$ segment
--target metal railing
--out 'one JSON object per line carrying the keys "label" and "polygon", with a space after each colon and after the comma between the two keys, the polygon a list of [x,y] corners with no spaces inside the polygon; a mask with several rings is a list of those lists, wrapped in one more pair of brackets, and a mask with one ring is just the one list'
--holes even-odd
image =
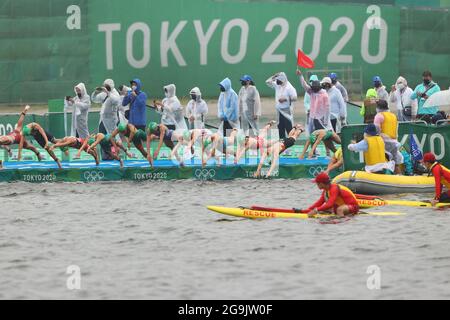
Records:
{"label": "metal railing", "polygon": [[327,76],[331,73],[337,73],[339,77],[339,81],[344,85],[348,92],[349,97],[357,95],[355,96],[363,97],[363,72],[362,67],[356,68],[346,67],[348,68],[334,69],[327,69],[329,68],[321,69],[314,69],[307,72],[308,79],[312,74],[323,76]]}

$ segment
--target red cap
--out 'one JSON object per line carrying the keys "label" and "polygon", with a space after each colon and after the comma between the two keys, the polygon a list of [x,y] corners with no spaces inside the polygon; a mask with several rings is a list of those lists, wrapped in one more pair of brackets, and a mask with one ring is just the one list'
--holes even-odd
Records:
{"label": "red cap", "polygon": [[330,178],[328,174],[324,172],[323,172],[319,174],[318,174],[315,179],[312,180],[312,182],[317,183],[321,183],[326,184],[330,183]]}
{"label": "red cap", "polygon": [[430,152],[425,154],[424,153],[423,161],[428,163],[432,163],[436,162],[436,158],[434,154]]}

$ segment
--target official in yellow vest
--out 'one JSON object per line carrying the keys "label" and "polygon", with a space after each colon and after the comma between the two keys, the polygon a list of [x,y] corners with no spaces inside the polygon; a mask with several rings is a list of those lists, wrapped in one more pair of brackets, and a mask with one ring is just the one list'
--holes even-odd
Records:
{"label": "official in yellow vest", "polygon": [[404,158],[400,151],[401,144],[398,141],[398,122],[396,114],[389,111],[388,105],[387,101],[383,100],[379,100],[377,103],[377,114],[374,119],[374,123],[377,127],[380,132],[380,137],[384,140],[385,146],[386,151],[391,154],[395,163],[395,174],[403,174],[401,169],[404,162]]}
{"label": "official in yellow vest", "polygon": [[354,144],[350,144],[348,147],[349,150],[355,152],[364,152],[365,171],[371,173],[382,173],[393,172],[395,165],[394,161],[387,160],[384,140],[378,135],[378,131],[377,127],[373,124],[369,124],[365,129],[364,134],[364,139],[359,142]]}

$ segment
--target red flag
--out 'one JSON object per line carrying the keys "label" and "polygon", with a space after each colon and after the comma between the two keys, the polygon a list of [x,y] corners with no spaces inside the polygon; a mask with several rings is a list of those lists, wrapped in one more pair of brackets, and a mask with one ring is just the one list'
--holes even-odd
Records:
{"label": "red flag", "polygon": [[298,58],[297,62],[298,66],[308,69],[310,69],[314,68],[315,64],[313,60],[311,59],[299,49],[298,50]]}

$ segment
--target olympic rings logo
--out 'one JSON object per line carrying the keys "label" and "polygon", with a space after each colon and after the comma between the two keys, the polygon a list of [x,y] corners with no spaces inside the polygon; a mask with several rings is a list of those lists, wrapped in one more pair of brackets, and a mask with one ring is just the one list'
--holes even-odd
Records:
{"label": "olympic rings logo", "polygon": [[199,179],[206,180],[213,179],[215,176],[216,175],[216,171],[213,169],[196,169],[194,175],[195,173],[195,177]]}
{"label": "olympic rings logo", "polygon": [[104,178],[104,173],[101,171],[87,171],[85,172],[84,173],[84,179],[89,182],[93,182],[103,180]]}
{"label": "olympic rings logo", "polygon": [[309,169],[309,173],[312,177],[316,177],[316,176],[324,171],[324,168],[322,167],[310,167]]}

